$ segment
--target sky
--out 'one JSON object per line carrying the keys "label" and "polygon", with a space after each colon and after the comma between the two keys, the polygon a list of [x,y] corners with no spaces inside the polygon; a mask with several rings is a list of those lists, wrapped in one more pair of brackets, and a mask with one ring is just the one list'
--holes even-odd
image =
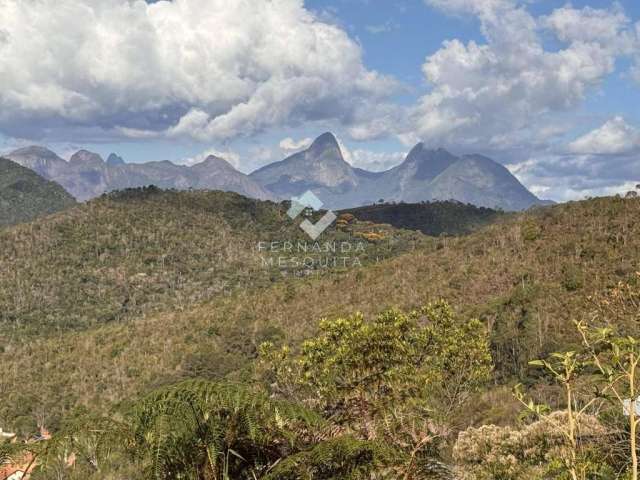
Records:
{"label": "sky", "polygon": [[400,163],[412,146],[421,141],[431,148],[445,147],[456,154],[482,153],[503,164],[539,197],[560,201],[623,193],[640,182],[640,1],[472,0],[185,0],[146,2],[140,0],[0,0],[0,153],[31,144],[46,145],[65,158],[82,147],[105,156],[114,151],[130,163],[164,159],[192,165],[212,154],[221,155],[245,173],[304,148],[318,135],[330,130],[338,136],[346,160],[356,167],[380,171]]}

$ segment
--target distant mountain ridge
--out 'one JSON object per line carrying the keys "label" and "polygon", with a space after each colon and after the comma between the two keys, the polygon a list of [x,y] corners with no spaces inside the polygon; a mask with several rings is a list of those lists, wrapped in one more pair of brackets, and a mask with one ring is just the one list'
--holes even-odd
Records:
{"label": "distant mountain ridge", "polygon": [[79,201],[85,201],[110,191],[153,185],[162,188],[184,190],[192,188],[199,189],[231,191],[253,198],[264,200],[274,200],[275,196],[222,159],[211,155],[201,163],[192,166],[178,165],[168,161],[157,161],[139,164],[127,163],[116,154],[111,154],[105,162],[100,155],[86,150],[80,150],[73,155],[68,162],[49,150],[41,147],[34,146],[20,149],[5,155],[11,160],[34,171],[45,178],[59,183]]}
{"label": "distant mountain ridge", "polygon": [[75,205],[74,198],[59,185],[43,178],[30,169],[21,166],[5,158],[0,158],[0,226],[12,225],[33,220],[40,216],[57,212]]}
{"label": "distant mountain ridge", "polygon": [[480,155],[457,156],[441,148],[433,151],[420,142],[413,148],[402,163],[384,172],[372,172],[353,167],[345,160],[338,142],[333,133],[327,132],[317,138],[307,149],[265,166],[247,175],[240,172],[222,158],[211,156],[201,163],[191,166],[177,165],[165,160],[138,164],[129,164],[116,154],[111,154],[106,162],[97,154],[82,150],[73,155],[68,163],[43,147],[29,147],[10,153],[8,158],[35,171],[47,179],[56,181],[79,200],[84,201],[109,191],[151,185],[182,190],[192,188],[231,191],[256,199],[285,200],[311,190],[322,200],[326,208],[343,209],[373,204],[380,201],[412,203],[453,200],[488,208],[515,211],[549,203],[539,199],[522,185],[503,165]]}
{"label": "distant mountain ridge", "polygon": [[415,203],[425,201],[441,201],[454,200],[482,207],[501,209],[511,211],[523,210],[535,205],[543,205],[549,203],[539,199],[529,191],[502,165],[488,158],[477,155],[458,157],[443,149],[430,150],[422,143],[417,144],[402,163],[384,172],[371,172],[353,167],[345,161],[337,141],[331,133],[326,133],[317,138],[308,149],[294,154],[282,161],[268,165],[250,174],[251,178],[281,197],[288,198],[299,195],[307,190],[312,190],[324,203],[327,208],[344,209],[373,204],[379,201]]}

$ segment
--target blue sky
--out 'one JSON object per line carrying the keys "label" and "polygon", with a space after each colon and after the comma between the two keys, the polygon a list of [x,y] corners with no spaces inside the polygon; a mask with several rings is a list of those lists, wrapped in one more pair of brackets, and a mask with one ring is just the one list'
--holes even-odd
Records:
{"label": "blue sky", "polygon": [[[420,70],[425,58],[439,49],[444,40],[457,38],[467,42],[471,40],[482,43],[484,39],[477,19],[472,16],[448,15],[418,0],[312,0],[304,3],[311,9],[321,12],[332,12],[335,21],[339,22],[363,47],[365,63],[371,68],[392,74],[406,83],[415,92],[425,92],[429,87]],[[618,73],[607,78],[600,93],[589,97],[584,111],[607,117],[613,112],[621,113],[640,124],[640,89],[637,84],[621,75],[622,67]],[[568,5],[578,8],[610,8],[613,2],[608,0],[578,1],[567,2],[560,0],[534,0],[527,5],[528,10],[537,15],[547,15],[555,9]],[[630,18],[640,21],[640,2],[628,0],[619,3]],[[415,101],[417,94],[406,96],[406,102]]]}
{"label": "blue sky", "polygon": [[82,147],[106,156],[115,151],[131,163],[165,159],[193,164],[212,153],[224,156],[245,173],[292,153],[326,130],[334,131],[343,143],[346,160],[359,167],[380,170],[396,165],[415,142],[422,141],[434,148],[443,146],[457,153],[484,153],[508,166],[538,196],[562,200],[623,191],[640,178],[640,1],[475,0],[237,0],[177,0],[149,5],[139,0],[46,0],[25,8],[27,2],[8,0],[0,6],[0,15],[14,15],[0,30],[0,76],[7,84],[0,92],[0,152],[28,144],[47,145],[64,157]]}

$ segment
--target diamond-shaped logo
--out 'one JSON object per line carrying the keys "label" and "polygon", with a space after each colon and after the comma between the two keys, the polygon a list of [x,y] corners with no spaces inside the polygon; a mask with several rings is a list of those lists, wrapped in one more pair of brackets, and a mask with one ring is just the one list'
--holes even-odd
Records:
{"label": "diamond-shaped logo", "polygon": [[[291,206],[287,213],[291,219],[297,218],[305,209],[310,208],[315,211],[321,210],[323,203],[312,191],[307,191],[299,197],[292,197],[291,202]],[[312,240],[316,240],[338,217],[329,209],[322,218],[315,224],[306,219],[300,224],[300,228],[307,233]]]}

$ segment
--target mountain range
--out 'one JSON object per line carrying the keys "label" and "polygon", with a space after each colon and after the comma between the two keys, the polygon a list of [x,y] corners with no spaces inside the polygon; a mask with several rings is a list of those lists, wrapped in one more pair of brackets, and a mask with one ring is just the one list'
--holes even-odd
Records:
{"label": "mountain range", "polygon": [[353,167],[345,161],[337,141],[331,133],[324,133],[306,150],[295,154],[282,161],[270,164],[252,173],[250,177],[280,197],[289,198],[310,189],[321,199],[328,208],[340,209],[375,203],[379,201],[412,203],[424,201],[445,200],[454,200],[479,206],[513,211],[526,209],[534,205],[546,204],[530,192],[502,165],[486,157],[475,155],[455,156],[444,149],[430,150],[422,142],[416,145],[401,164],[383,172],[371,172]]}
{"label": "mountain range", "polygon": [[82,150],[76,153],[67,161],[45,148],[35,146],[19,149],[7,155],[9,159],[34,171],[45,178],[59,183],[79,201],[85,201],[110,191],[153,184],[161,188],[186,189],[214,189],[234,192],[253,198],[268,200],[285,200],[311,190],[322,200],[326,208],[337,209],[351,208],[383,201],[412,203],[439,200],[454,200],[479,206],[514,211],[548,203],[539,199],[522,185],[505,167],[489,158],[479,155],[456,156],[443,149],[431,150],[421,142],[413,148],[402,163],[386,171],[372,172],[351,166],[345,159],[335,136],[330,133],[323,133],[306,149],[277,162],[265,166],[248,175],[237,170],[222,158],[211,156],[194,166],[177,165],[168,161],[157,161],[137,164],[127,163],[116,154],[111,154],[105,161],[97,154]]}
{"label": "mountain range", "polygon": [[264,200],[275,200],[274,196],[244,174],[238,171],[224,159],[211,155],[202,162],[192,166],[177,165],[169,161],[156,161],[145,163],[125,163],[121,157],[111,153],[106,162],[100,155],[85,150],[81,150],[72,155],[68,162],[48,149],[32,145],[12,152],[5,156],[15,162],[34,171],[43,177],[60,184],[79,201],[85,201],[111,191],[150,185],[155,185],[161,188],[182,190],[195,189],[232,191],[253,198]]}

